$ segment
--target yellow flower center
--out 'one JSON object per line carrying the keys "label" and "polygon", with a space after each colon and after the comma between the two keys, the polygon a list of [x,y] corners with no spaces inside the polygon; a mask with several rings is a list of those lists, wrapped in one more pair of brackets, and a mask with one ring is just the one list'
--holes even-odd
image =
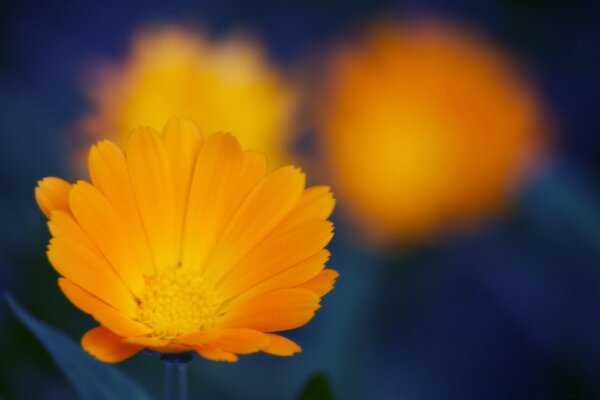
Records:
{"label": "yellow flower center", "polygon": [[148,280],[146,287],[140,297],[138,312],[138,319],[153,329],[152,336],[169,340],[184,334],[210,329],[214,325],[218,311],[218,302],[215,293],[210,284],[200,276],[178,266],[163,271]]}

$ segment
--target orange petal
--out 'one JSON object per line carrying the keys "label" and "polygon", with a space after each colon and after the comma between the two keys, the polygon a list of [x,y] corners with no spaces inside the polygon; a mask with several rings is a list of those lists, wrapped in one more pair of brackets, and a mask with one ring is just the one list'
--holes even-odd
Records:
{"label": "orange petal", "polygon": [[231,298],[222,309],[226,311],[251,298],[265,293],[283,289],[295,287],[308,281],[317,276],[323,269],[328,259],[330,254],[327,250],[323,249],[313,256],[262,281],[244,291],[237,292],[229,291],[225,291],[225,288],[222,289],[223,293],[228,293],[228,295],[223,295],[224,300]]}
{"label": "orange petal", "polygon": [[62,210],[69,211],[68,193],[71,187],[71,184],[59,178],[53,177],[47,177],[37,183],[38,185],[35,190],[35,198],[42,212],[49,218],[53,210]]}
{"label": "orange petal", "polygon": [[207,139],[199,153],[190,189],[183,241],[182,265],[188,268],[200,270],[210,255],[226,224],[237,206],[235,193],[238,191],[240,172],[242,164],[242,154],[238,141],[229,134],[214,134]]}
{"label": "orange petal", "polygon": [[177,218],[173,174],[170,164],[169,156],[162,141],[157,132],[149,128],[141,128],[133,132],[130,137],[127,149],[127,164],[139,209],[155,262],[155,266],[159,270],[177,265],[179,261],[180,234],[177,230]]}
{"label": "orange petal", "polygon": [[71,213],[61,210],[54,210],[51,214],[48,224],[49,229],[53,237],[64,238],[68,238],[75,241],[102,259],[104,256],[93,242],[83,230]]}
{"label": "orange petal", "polygon": [[93,186],[86,182],[81,181],[74,185],[69,194],[71,209],[81,227],[100,250],[115,271],[134,294],[139,295],[145,286],[140,261],[133,250],[126,225],[119,217],[104,196]]}
{"label": "orange petal", "polygon": [[246,194],[257,184],[258,184],[265,174],[267,169],[267,162],[264,154],[257,151],[249,150],[243,152],[243,167],[242,165],[243,175],[241,179],[240,178],[241,183],[247,187]]}
{"label": "orange petal", "polygon": [[176,228],[178,252],[181,253],[181,246],[185,215],[189,194],[191,181],[198,154],[202,146],[203,139],[199,129],[195,122],[188,118],[172,118],[166,125],[163,130],[162,137],[166,152],[167,152],[173,174],[173,179],[176,208]]}
{"label": "orange petal", "polygon": [[[231,211],[235,211],[246,198],[249,194],[264,177],[267,166],[266,158],[262,153],[254,151],[244,151],[243,158],[240,175],[239,175],[236,192],[232,199]],[[204,272],[214,280],[224,272],[223,266],[218,261],[208,263]]]}
{"label": "orange petal", "polygon": [[253,190],[262,180],[266,174],[267,164],[265,156],[259,152],[250,150],[242,152],[242,164],[240,174],[238,178],[237,191],[234,193],[233,208],[237,209]]}
{"label": "orange petal", "polygon": [[267,334],[270,340],[270,344],[265,348],[261,350],[264,352],[272,355],[281,356],[290,356],[294,354],[302,351],[301,347],[293,341],[289,339],[279,335],[273,334]]}
{"label": "orange petal", "polygon": [[143,346],[127,343],[119,336],[102,326],[89,330],[81,339],[81,345],[86,351],[99,360],[108,363],[116,363],[129,358],[143,349]]}
{"label": "orange petal", "polygon": [[282,167],[268,175],[260,182],[248,196],[234,215],[215,251],[215,255],[211,262],[219,266],[218,273],[223,274],[263,240],[289,213],[297,203],[304,188],[305,177],[301,171],[292,167]]}
{"label": "orange petal", "polygon": [[198,346],[193,349],[199,354],[205,358],[215,361],[235,362],[239,359],[234,353],[228,352],[215,347],[209,346]]}
{"label": "orange petal", "polygon": [[96,297],[64,278],[60,278],[58,281],[59,286],[66,297],[77,307],[81,310],[91,315],[100,323],[115,333],[122,336],[142,336],[151,332],[150,328],[140,323],[133,320],[123,313],[110,306]]}
{"label": "orange petal", "polygon": [[324,248],[333,236],[331,221],[311,221],[297,225],[289,231],[274,237],[270,236],[247,254],[224,278],[221,291],[229,295],[234,295],[248,289],[314,255]]}
{"label": "orange petal", "polygon": [[128,337],[123,339],[128,343],[137,344],[146,347],[156,348],[163,347],[169,345],[169,341],[164,340],[156,338],[144,336],[139,336],[137,337]]}
{"label": "orange petal", "polygon": [[264,294],[253,298],[235,307],[219,320],[219,327],[223,329],[232,328],[245,328],[258,330],[264,332],[272,332],[293,329],[302,326],[312,319],[314,313],[319,307],[319,297],[310,290],[294,288],[280,290]]}
{"label": "orange petal", "polygon": [[216,348],[230,352],[241,354],[250,354],[261,350],[269,344],[269,339],[264,333],[249,329],[225,329],[227,330],[208,332],[199,332],[187,335],[178,339],[179,342],[192,346],[196,346],[209,345]]}
{"label": "orange petal", "polygon": [[132,294],[106,261],[93,252],[71,239],[59,237],[51,239],[47,254],[51,263],[58,273],[113,307],[132,317],[138,307]]}
{"label": "orange petal", "polygon": [[316,294],[320,297],[325,295],[333,289],[335,282],[339,275],[339,273],[332,269],[325,269],[318,275],[314,278],[296,287],[300,288],[304,288],[310,290]]}
{"label": "orange petal", "polygon": [[95,187],[100,191],[123,222],[123,228],[127,230],[128,242],[132,244],[130,250],[135,252],[137,263],[145,275],[152,275],[154,271],[154,262],[140,215],[126,163],[125,156],[121,149],[109,141],[101,141],[90,149],[88,161],[90,174]]}
{"label": "orange petal", "polygon": [[306,221],[325,220],[330,216],[333,210],[335,203],[333,196],[328,186],[314,186],[305,190],[299,200],[296,206],[285,219],[276,229],[274,233],[285,232],[296,225]]}

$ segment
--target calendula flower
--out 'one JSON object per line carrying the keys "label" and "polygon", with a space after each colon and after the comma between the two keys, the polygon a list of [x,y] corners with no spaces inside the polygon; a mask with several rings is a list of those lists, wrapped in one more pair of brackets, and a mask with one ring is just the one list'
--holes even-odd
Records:
{"label": "calendula flower", "polygon": [[145,348],[164,353],[194,351],[211,360],[236,361],[237,355],[258,352],[287,356],[300,351],[300,347],[290,340],[275,333],[300,327],[308,322],[319,307],[320,298],[331,290],[338,273],[324,267],[329,255],[325,247],[332,237],[332,224],[327,220],[335,203],[328,188],[323,186],[305,188],[304,174],[288,165],[267,173],[265,158],[256,151],[242,151],[237,140],[229,134],[216,133],[203,140],[196,125],[188,119],[173,119],[160,134],[151,128],[141,128],[132,133],[125,152],[106,139],[92,147],[89,154],[90,183],[83,181],[72,184],[53,177],[40,181],[35,193],[39,206],[48,218],[52,236],[48,248],[48,259],[60,275],[58,283],[65,296],[78,308],[94,317],[101,324],[83,335],[82,346],[91,354],[104,362],[120,362]]}
{"label": "calendula flower", "polygon": [[544,130],[538,99],[526,82],[519,78],[509,59],[485,41],[466,31],[437,23],[423,23],[402,28],[389,25],[376,28],[364,40],[339,51],[331,66],[330,83],[324,91],[324,100],[320,105],[320,140],[324,162],[328,165],[333,184],[345,207],[365,229],[384,239],[419,240],[445,229],[475,222],[503,208],[505,202],[539,154]]}
{"label": "calendula flower", "polygon": [[127,143],[128,135],[139,125],[160,126],[173,115],[189,115],[198,122],[205,133],[220,131],[234,132],[243,146],[265,152],[273,165],[281,165],[287,158],[286,150],[290,133],[295,105],[293,90],[285,82],[281,74],[267,59],[260,45],[240,36],[234,36],[218,41],[212,41],[203,34],[175,26],[158,29],[146,29],[135,35],[127,58],[123,62],[96,67],[97,71],[87,82],[87,95],[91,103],[91,111],[80,126],[94,141],[107,137],[122,147]]}

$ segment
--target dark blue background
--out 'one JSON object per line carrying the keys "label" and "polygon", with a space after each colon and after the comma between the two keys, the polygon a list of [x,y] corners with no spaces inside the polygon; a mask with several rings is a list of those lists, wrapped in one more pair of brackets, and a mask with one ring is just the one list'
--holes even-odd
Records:
{"label": "dark blue background", "polygon": [[[527,63],[558,124],[555,164],[520,193],[516,213],[471,235],[439,241],[424,248],[408,250],[395,247],[384,252],[364,249],[350,228],[339,218],[331,265],[342,273],[337,287],[324,301],[323,308],[312,323],[292,334],[304,346],[304,354],[285,361],[262,356],[247,357],[234,366],[198,361],[193,368],[192,390],[205,398],[294,398],[310,374],[324,371],[339,399],[600,399],[600,205],[597,190],[600,165],[600,51],[600,2],[492,1],[357,1],[288,2],[274,1],[159,2],[85,1],[54,2],[13,1],[0,4],[0,289],[11,291],[32,312],[77,338],[92,322],[67,303],[55,286],[56,276],[45,259],[46,227],[32,197],[36,180],[48,175],[71,176],[66,165],[73,138],[67,133],[88,107],[79,89],[81,66],[95,54],[120,59],[125,53],[130,34],[147,22],[179,22],[202,25],[217,35],[242,25],[258,34],[280,65],[291,65],[316,49],[322,50],[380,17],[414,18],[432,15],[472,26],[508,48]],[[39,345],[0,304],[0,396],[11,398],[62,399],[76,396]],[[125,363],[123,368],[159,394],[160,363],[147,355]]]}

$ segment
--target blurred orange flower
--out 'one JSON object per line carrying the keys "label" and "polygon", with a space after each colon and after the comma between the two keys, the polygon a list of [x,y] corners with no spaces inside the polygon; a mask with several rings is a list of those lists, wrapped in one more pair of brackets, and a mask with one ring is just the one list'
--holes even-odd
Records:
{"label": "blurred orange flower", "polygon": [[140,125],[160,126],[173,115],[189,116],[197,121],[203,132],[209,133],[218,131],[237,132],[241,145],[268,153],[270,162],[277,166],[286,160],[286,149],[295,106],[294,94],[284,81],[281,75],[267,60],[261,46],[241,35],[218,41],[210,41],[205,35],[173,26],[160,29],[150,29],[139,32],[134,38],[127,60],[119,64],[97,67],[97,75],[87,82],[87,94],[92,104],[92,111],[83,121],[82,128],[96,140],[108,136],[120,146],[126,145],[129,134]]}
{"label": "blurred orange flower", "polygon": [[319,111],[321,149],[335,187],[345,207],[370,232],[386,239],[419,240],[452,226],[471,223],[499,209],[539,153],[544,128],[537,98],[524,81],[518,78],[509,60],[483,40],[465,31],[438,23],[424,23],[401,28],[390,25],[378,27],[363,42],[340,51],[331,66],[330,83]]}
{"label": "blurred orange flower", "polygon": [[333,225],[327,220],[335,203],[327,186],[305,188],[305,175],[289,165],[267,174],[265,157],[254,151],[242,151],[239,142],[229,134],[216,133],[203,140],[196,125],[188,119],[174,119],[164,128],[162,135],[150,128],[140,128],[132,133],[125,153],[111,141],[101,141],[90,149],[89,166],[92,183],[80,181],[72,185],[58,178],[44,178],[34,192],[39,205],[48,218],[52,238],[48,247],[49,260],[60,275],[59,287],[73,304],[96,319],[101,324],[83,335],[82,345],[88,352],[104,362],[118,362],[130,357],[146,347],[164,353],[195,351],[205,358],[233,362],[238,355],[259,352],[287,357],[301,350],[296,343],[275,333],[300,327],[310,321],[319,307],[320,298],[332,289],[338,272],[324,267],[330,254],[325,248],[332,237]]}

